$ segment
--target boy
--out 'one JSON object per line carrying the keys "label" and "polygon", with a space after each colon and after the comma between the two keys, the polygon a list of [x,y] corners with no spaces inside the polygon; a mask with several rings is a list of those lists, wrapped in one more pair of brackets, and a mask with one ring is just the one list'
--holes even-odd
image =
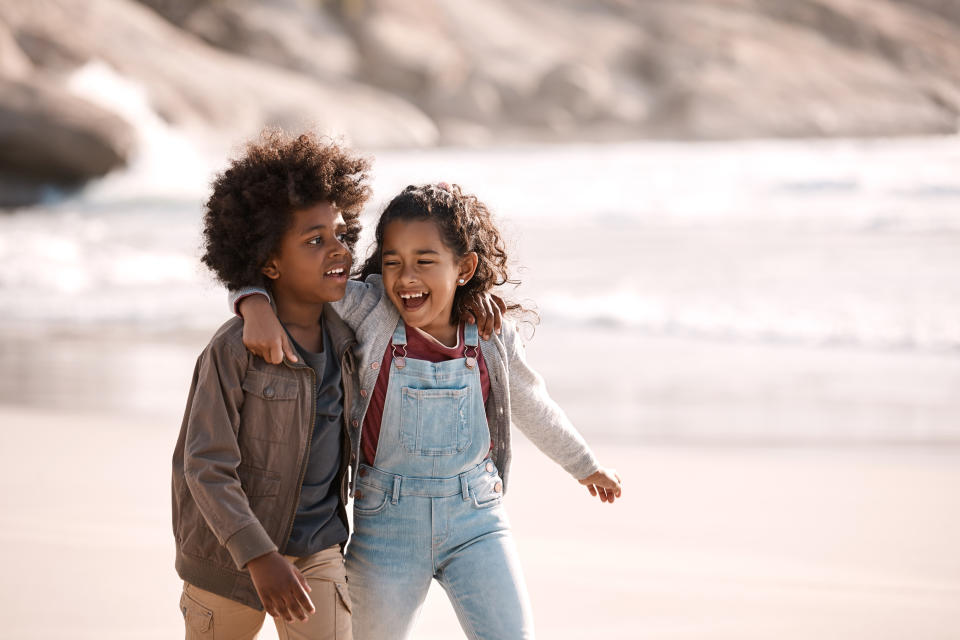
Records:
{"label": "boy", "polygon": [[292,138],[278,132],[267,132],[215,179],[204,217],[205,253],[202,260],[226,286],[236,290],[255,281],[271,292],[279,318],[300,357],[272,364],[248,353],[242,342],[242,321],[235,317],[221,327],[198,359],[173,460],[173,525],[176,542],[176,568],[184,583],[181,604],[188,638],[255,638],[267,613],[273,615],[281,638],[351,638],[350,609],[342,552],[349,533],[345,506],[351,442],[343,408],[351,402],[358,388],[352,348],[356,338],[327,303],[343,298],[352,263],[352,250],[359,231],[359,213],[371,192],[366,183],[369,163],[335,144],[322,143],[310,134]]}

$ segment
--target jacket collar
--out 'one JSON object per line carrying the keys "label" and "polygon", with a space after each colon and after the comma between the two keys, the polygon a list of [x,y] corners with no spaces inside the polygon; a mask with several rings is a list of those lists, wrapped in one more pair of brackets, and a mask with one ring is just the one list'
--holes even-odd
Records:
{"label": "jacket collar", "polygon": [[357,343],[355,335],[353,331],[340,317],[333,309],[330,304],[324,304],[322,313],[322,317],[334,348],[339,358],[342,358],[348,348]]}

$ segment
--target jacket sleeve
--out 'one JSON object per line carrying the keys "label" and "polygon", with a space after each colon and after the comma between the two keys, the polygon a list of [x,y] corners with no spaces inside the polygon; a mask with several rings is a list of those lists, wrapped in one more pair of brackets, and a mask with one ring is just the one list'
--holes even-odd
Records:
{"label": "jacket sleeve", "polygon": [[184,450],[184,466],[185,480],[204,519],[217,538],[228,550],[238,568],[243,568],[248,561],[278,549],[251,509],[237,473],[241,458],[237,436],[243,399],[242,385],[247,363],[247,353],[235,353],[228,345],[211,343],[199,358],[197,380],[189,411]]}
{"label": "jacket sleeve", "polygon": [[587,477],[599,469],[600,465],[584,439],[563,411],[549,395],[543,378],[527,364],[523,344],[514,326],[505,322],[502,330],[506,352],[509,384],[511,420],[540,450],[578,480]]}

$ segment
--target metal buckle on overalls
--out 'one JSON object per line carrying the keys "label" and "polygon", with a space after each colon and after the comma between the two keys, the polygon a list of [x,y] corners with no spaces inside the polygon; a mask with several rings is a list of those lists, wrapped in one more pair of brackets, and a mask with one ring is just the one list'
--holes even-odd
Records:
{"label": "metal buckle on overalls", "polygon": [[[472,345],[466,347],[464,353],[466,357],[465,361],[465,365],[468,369],[472,369],[476,366],[477,362],[476,356],[478,355],[477,347]],[[469,356],[469,349],[473,349],[473,354]]]}
{"label": "metal buckle on overalls", "polygon": [[[406,347],[405,343],[400,345],[393,345],[393,356],[394,362],[397,368],[401,369],[405,367]],[[402,349],[402,353],[398,353],[398,348]]]}

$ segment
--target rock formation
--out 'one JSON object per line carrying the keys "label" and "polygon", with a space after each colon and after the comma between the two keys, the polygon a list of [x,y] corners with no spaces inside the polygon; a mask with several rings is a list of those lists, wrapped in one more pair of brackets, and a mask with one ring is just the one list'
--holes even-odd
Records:
{"label": "rock formation", "polygon": [[131,155],[136,134],[122,119],[70,92],[67,79],[89,61],[99,61],[144,88],[153,111],[174,125],[235,141],[249,137],[265,124],[339,132],[361,147],[374,148],[457,144],[476,145],[510,141],[615,141],[643,138],[711,139],[749,137],[879,136],[957,133],[960,116],[960,8],[946,0],[553,0],[488,0],[480,4],[451,0],[233,0],[224,3],[195,0],[0,0],[0,204],[25,200],[41,183],[72,184],[122,165]]}

